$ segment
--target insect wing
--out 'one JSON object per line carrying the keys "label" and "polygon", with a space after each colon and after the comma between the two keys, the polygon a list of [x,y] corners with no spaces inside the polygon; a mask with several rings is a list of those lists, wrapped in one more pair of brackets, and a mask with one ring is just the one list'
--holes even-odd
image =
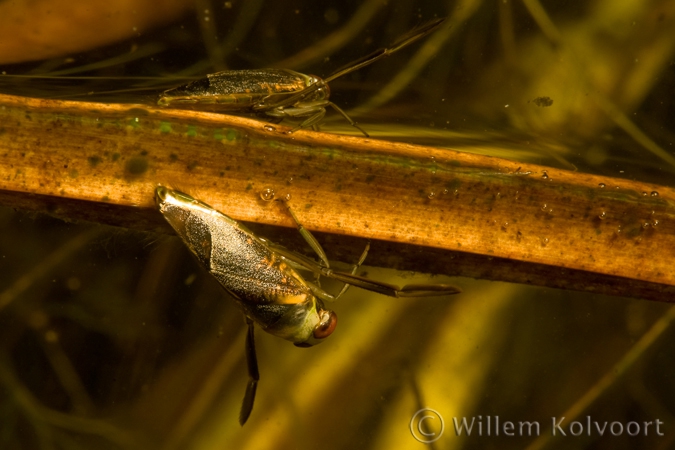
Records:
{"label": "insect wing", "polygon": [[316,299],[309,285],[288,263],[285,257],[276,254],[266,243],[236,221],[184,193],[159,186],[156,191],[156,202],[160,211],[182,240],[220,284],[236,298],[245,315],[253,320],[269,333],[296,343],[306,343],[314,334],[315,328],[331,316]]}
{"label": "insect wing", "polygon": [[199,260],[222,285],[244,303],[292,303],[286,298],[284,302],[280,297],[303,294],[303,286],[296,282],[295,277],[289,277],[286,269],[265,244],[239,223],[205,204],[185,194],[160,187],[157,191],[158,204],[161,212],[180,237]]}
{"label": "insect wing", "polygon": [[159,106],[174,106],[207,105],[212,105],[213,109],[226,110],[244,110],[271,96],[286,95],[300,91],[310,83],[312,78],[306,75],[286,69],[260,69],[258,70],[243,70],[225,71],[207,75],[206,77],[176,88],[170,89],[163,93],[158,102]]}

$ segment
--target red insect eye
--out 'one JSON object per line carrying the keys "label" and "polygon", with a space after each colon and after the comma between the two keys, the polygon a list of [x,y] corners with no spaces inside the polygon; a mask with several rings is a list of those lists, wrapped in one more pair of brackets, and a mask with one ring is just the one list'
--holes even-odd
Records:
{"label": "red insect eye", "polygon": [[313,334],[314,338],[319,339],[323,339],[331,335],[335,329],[337,325],[337,314],[333,311],[322,311],[322,319],[320,323],[315,327]]}

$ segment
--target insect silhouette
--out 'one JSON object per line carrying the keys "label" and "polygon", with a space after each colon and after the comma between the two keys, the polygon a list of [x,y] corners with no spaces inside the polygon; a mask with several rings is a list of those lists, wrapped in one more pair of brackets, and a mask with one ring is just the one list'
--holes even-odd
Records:
{"label": "insect silhouette", "polygon": [[338,106],[329,100],[330,92],[328,83],[338,78],[367,66],[413,43],[437,29],[445,19],[441,18],[426,23],[408,32],[388,47],[379,49],[351,63],[324,79],[286,69],[229,70],[207,75],[206,77],[178,87],[167,90],[160,96],[157,105],[225,112],[249,112],[268,116],[272,122],[278,123],[287,118],[304,118],[302,122],[289,132],[309,127],[317,130],[326,113],[326,107],[330,106],[367,137],[370,136],[358,125]]}
{"label": "insect silhouette", "polygon": [[[323,249],[310,232],[303,227],[291,209],[287,208],[304,239],[319,256],[320,262],[296,253],[256,235],[240,223],[187,194],[158,185],[155,192],[156,205],[163,216],[198,260],[235,299],[246,318],[248,328],[245,346],[249,378],[239,417],[240,425],[244,424],[252,412],[259,375],[254,339],[254,324],[260,326],[264,331],[292,342],[299,347],[308,347],[319,343],[334,332],[337,324],[337,314],[324,306],[324,302],[334,302],[351,285],[393,297],[422,297],[448,295],[459,293],[459,289],[451,285],[442,284],[397,286],[355,275],[356,271],[366,258],[368,246],[350,273],[332,271]],[[299,270],[313,273],[318,281],[319,276],[333,278],[346,284],[338,295],[332,295],[300,275]]]}

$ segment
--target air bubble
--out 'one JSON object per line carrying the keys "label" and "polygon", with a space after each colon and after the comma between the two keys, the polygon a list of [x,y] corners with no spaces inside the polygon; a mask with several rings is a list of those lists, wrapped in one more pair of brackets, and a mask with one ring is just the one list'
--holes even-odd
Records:
{"label": "air bubble", "polygon": [[548,238],[544,237],[542,239],[541,237],[541,242],[543,246],[546,246],[548,244],[549,240]]}
{"label": "air bubble", "polygon": [[652,197],[658,197],[658,195],[659,195],[657,191],[652,191],[651,194]]}
{"label": "air bubble", "polygon": [[605,211],[604,211],[597,217],[601,220],[607,219],[606,218],[607,216]]}
{"label": "air bubble", "polygon": [[291,199],[291,194],[289,193],[284,196],[285,201],[290,201]]}
{"label": "air bubble", "polygon": [[544,179],[548,179],[549,177],[546,170],[542,171],[543,174],[541,178]]}
{"label": "air bubble", "polygon": [[274,189],[270,188],[265,188],[260,192],[260,196],[263,201],[271,201],[275,198],[275,193]]}
{"label": "air bubble", "polygon": [[431,199],[433,199],[436,195],[437,194],[433,191],[432,191],[428,194],[428,198]]}
{"label": "air bubble", "polygon": [[601,188],[605,188],[606,186],[606,184],[604,183],[600,183],[599,186]]}
{"label": "air bubble", "polygon": [[270,132],[276,131],[276,128],[274,126],[270,125],[264,125],[264,130]]}

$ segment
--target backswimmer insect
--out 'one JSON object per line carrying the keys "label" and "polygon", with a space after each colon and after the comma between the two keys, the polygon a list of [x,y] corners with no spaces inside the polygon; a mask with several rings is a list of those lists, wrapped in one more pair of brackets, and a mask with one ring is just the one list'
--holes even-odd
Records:
{"label": "backswimmer insect", "polygon": [[[260,326],[264,331],[292,342],[298,347],[308,347],[319,343],[334,332],[337,324],[337,315],[323,304],[337,300],[350,285],[394,297],[418,297],[441,296],[459,293],[459,288],[444,284],[397,286],[355,275],[358,268],[364,261],[368,250],[368,245],[350,274],[333,271],[323,250],[311,233],[303,227],[291,209],[287,208],[304,239],[319,256],[320,262],[288,250],[252,233],[245,226],[185,193],[159,185],[155,191],[155,201],[160,212],[199,261],[235,299],[246,318],[248,329],[245,347],[249,377],[239,419],[242,426],[252,411],[259,375],[254,340],[254,324]],[[317,280],[322,276],[335,279],[346,284],[338,295],[332,295],[300,275],[299,270],[313,273]]]}
{"label": "backswimmer insect", "polygon": [[353,126],[369,137],[367,133],[359,126],[339,107],[329,100],[330,92],[328,83],[338,78],[367,66],[407,46],[437,29],[445,19],[441,18],[426,23],[410,31],[388,47],[377,50],[353,62],[324,79],[311,75],[307,75],[286,69],[229,70],[207,75],[205,78],[165,91],[158,100],[158,105],[182,108],[191,108],[221,112],[250,112],[268,116],[276,124],[286,118],[305,118],[302,122],[290,131],[310,127],[316,129],[326,114],[326,107],[330,106],[340,114]]}

